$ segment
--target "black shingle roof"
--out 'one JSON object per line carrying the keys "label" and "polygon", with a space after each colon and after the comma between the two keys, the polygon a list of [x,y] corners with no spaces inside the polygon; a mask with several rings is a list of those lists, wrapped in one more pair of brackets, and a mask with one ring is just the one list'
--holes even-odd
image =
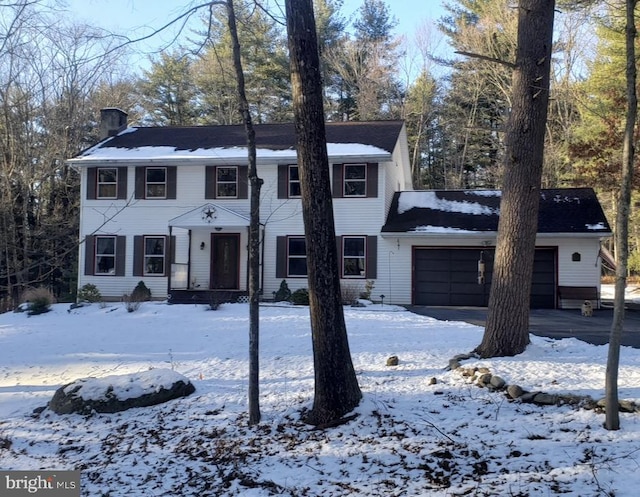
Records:
{"label": "black shingle roof", "polygon": [[[475,232],[496,232],[498,227],[500,197],[499,192],[464,190],[450,190],[446,191],[427,191],[397,192],[392,201],[386,222],[382,229],[382,233],[421,232],[429,233],[459,230]],[[549,189],[541,190],[538,225],[538,233],[593,233],[610,234],[611,230],[597,197],[592,188],[572,188],[568,189]],[[409,194],[400,202],[401,195],[405,193]]]}
{"label": "black shingle roof", "polygon": [[[103,142],[96,147],[102,149],[114,148],[163,147],[173,147],[177,150],[188,150],[236,147],[246,147],[246,133],[243,125],[219,125],[215,126],[171,127],[144,127],[134,128],[136,132],[125,132]],[[403,121],[375,121],[371,122],[332,122],[326,124],[327,143],[355,143],[373,146],[392,153],[403,125]],[[284,124],[263,124],[255,125],[256,143],[258,148],[277,150],[294,149],[296,141],[293,123]]]}

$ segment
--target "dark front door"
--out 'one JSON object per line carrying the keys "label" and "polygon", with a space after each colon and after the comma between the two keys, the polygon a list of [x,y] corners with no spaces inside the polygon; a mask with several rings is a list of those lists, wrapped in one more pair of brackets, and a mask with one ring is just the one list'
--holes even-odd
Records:
{"label": "dark front door", "polygon": [[239,240],[239,234],[221,234],[211,233],[211,289],[225,289],[234,290],[239,289],[239,249],[240,245]]}

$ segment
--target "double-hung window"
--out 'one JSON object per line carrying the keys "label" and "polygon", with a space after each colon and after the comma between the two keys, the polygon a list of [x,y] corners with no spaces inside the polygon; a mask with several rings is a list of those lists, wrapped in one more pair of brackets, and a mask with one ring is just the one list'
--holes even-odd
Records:
{"label": "double-hung window", "polygon": [[166,248],[165,243],[167,239],[163,236],[157,237],[149,236],[144,237],[144,275],[165,275],[165,260]]}
{"label": "double-hung window", "polygon": [[238,168],[234,166],[228,167],[216,167],[216,198],[238,198]]}
{"label": "double-hung window", "polygon": [[304,237],[288,237],[287,242],[287,276],[292,277],[307,277],[307,267],[306,242]]}
{"label": "double-hung window", "polygon": [[114,275],[116,266],[116,236],[95,236],[95,255],[94,259],[95,263],[94,274],[99,275]]}
{"label": "double-hung window", "polygon": [[119,196],[117,194],[118,180],[118,168],[98,168],[97,173],[96,198],[101,199],[115,199]]}
{"label": "double-hung window", "polygon": [[346,278],[365,277],[366,271],[366,236],[344,236],[342,239],[342,276]]}
{"label": "double-hung window", "polygon": [[367,168],[366,164],[344,164],[344,172],[343,170],[344,178],[343,182],[344,188],[343,193],[344,197],[361,197],[367,195],[366,186],[367,188]]}
{"label": "double-hung window", "polygon": [[297,165],[288,165],[288,198],[296,198],[301,196],[301,192],[299,174],[299,169]]}
{"label": "double-hung window", "polygon": [[167,198],[167,169],[164,167],[147,167],[145,171],[145,186],[146,198],[151,199],[163,199]]}

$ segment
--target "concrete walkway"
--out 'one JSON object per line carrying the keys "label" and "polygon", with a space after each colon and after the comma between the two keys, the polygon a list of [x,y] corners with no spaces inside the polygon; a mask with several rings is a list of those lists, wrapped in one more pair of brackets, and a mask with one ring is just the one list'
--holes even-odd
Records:
{"label": "concrete walkway", "polygon": [[[597,345],[608,344],[613,316],[613,309],[607,308],[595,310],[593,317],[583,317],[578,310],[531,309],[530,314],[530,332],[535,335],[552,338],[576,338]],[[466,307],[408,306],[408,311],[446,321],[462,321],[484,327],[488,308]],[[640,310],[626,310],[621,344],[640,349]]]}

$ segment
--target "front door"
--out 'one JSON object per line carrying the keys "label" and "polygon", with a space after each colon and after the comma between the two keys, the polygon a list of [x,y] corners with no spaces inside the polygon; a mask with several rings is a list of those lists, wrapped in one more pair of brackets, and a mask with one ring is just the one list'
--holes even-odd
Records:
{"label": "front door", "polygon": [[211,233],[211,289],[222,289],[235,290],[239,289],[239,246],[240,248],[239,234],[221,234]]}

